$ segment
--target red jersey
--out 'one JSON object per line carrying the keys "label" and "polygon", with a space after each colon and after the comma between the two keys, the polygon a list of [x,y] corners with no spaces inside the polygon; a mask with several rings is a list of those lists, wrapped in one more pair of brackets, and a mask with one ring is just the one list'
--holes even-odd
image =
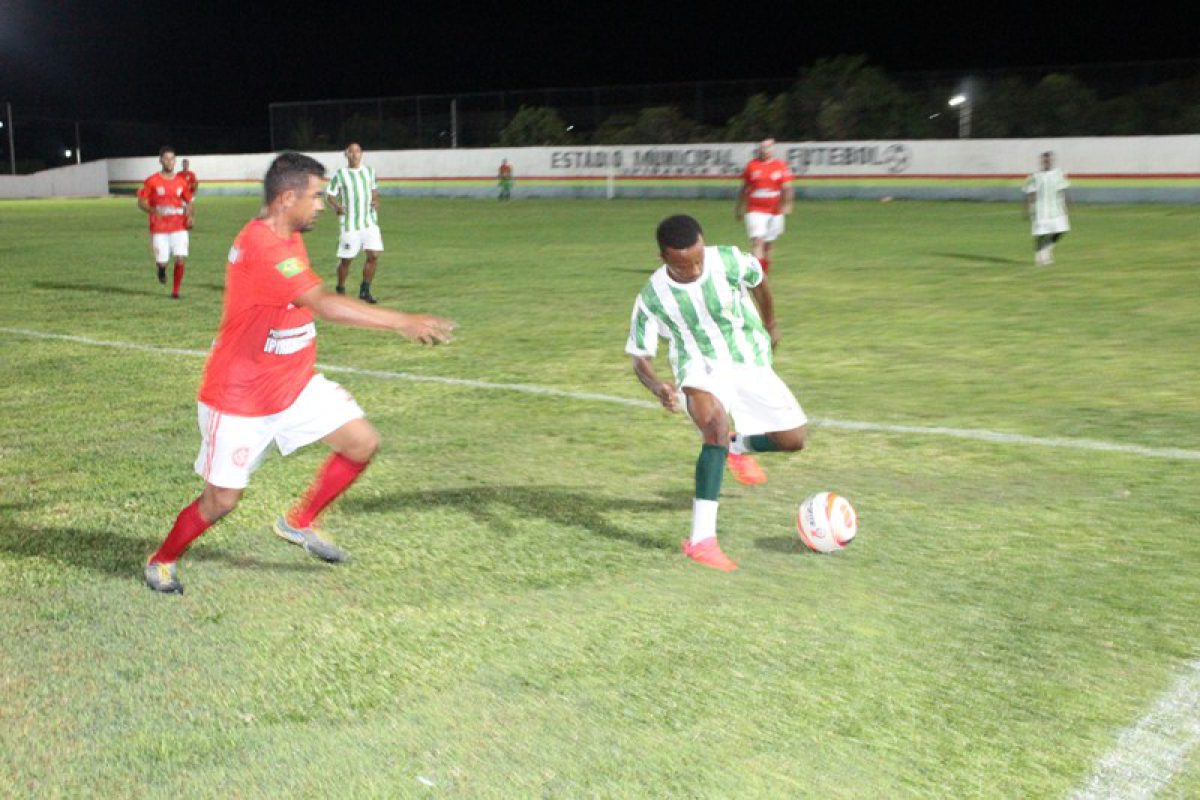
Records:
{"label": "red jersey", "polygon": [[184,179],[178,173],[167,179],[160,173],[155,173],[145,180],[143,186],[138,192],[139,199],[145,199],[151,208],[159,213],[149,214],[149,224],[151,233],[170,233],[186,230],[186,211],[185,204],[192,201],[192,193]]}
{"label": "red jersey", "polygon": [[184,170],[177,173],[179,177],[183,179],[187,185],[192,196],[194,197],[199,184],[196,174],[190,170]]}
{"label": "red jersey", "polygon": [[315,327],[311,311],[291,304],[299,296],[322,282],[311,268],[303,240],[299,232],[286,239],[280,238],[260,219],[247,223],[235,240],[227,263],[223,313],[216,339],[207,361],[198,400],[219,411],[238,416],[268,416],[290,407],[313,376],[316,358]]}
{"label": "red jersey", "polygon": [[754,159],[749,162],[743,173],[744,185],[748,190],[746,211],[750,212],[765,213],[776,215],[780,213],[783,187],[793,181],[793,176],[786,162],[780,159],[765,161]]}

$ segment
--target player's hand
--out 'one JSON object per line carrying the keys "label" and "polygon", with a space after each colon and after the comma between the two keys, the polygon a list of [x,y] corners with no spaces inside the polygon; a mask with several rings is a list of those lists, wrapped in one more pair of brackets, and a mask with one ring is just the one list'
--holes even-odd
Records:
{"label": "player's hand", "polygon": [[676,412],[678,409],[678,394],[677,389],[673,383],[669,382],[661,382],[654,393],[659,398],[660,402],[665,409],[671,412]]}
{"label": "player's hand", "polygon": [[430,315],[420,314],[408,314],[398,330],[404,336],[422,344],[431,345],[443,344],[453,341],[452,333],[457,324],[450,320]]}

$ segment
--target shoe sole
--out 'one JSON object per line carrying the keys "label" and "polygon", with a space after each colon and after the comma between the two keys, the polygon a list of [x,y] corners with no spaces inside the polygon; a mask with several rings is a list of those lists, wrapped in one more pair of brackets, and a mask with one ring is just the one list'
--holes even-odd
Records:
{"label": "shoe sole", "polygon": [[[349,560],[348,555],[338,547],[337,552],[321,552],[313,547],[311,543],[301,535],[295,538],[283,527],[278,519],[273,526],[273,532],[278,536],[288,542],[302,547],[312,556],[327,563],[343,563]],[[319,542],[317,548],[322,547]]]}

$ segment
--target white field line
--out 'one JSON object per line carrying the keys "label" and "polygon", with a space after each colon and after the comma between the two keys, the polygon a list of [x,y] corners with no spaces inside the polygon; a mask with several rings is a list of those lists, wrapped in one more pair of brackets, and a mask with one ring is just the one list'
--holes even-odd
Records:
{"label": "white field line", "polygon": [[1183,766],[1190,751],[1200,743],[1200,660],[1192,662],[1169,690],[1158,698],[1148,712],[1131,727],[1123,731],[1112,749],[1097,762],[1085,786],[1072,795],[1072,800],[1147,800],[1166,788]]}
{"label": "white field line", "polygon": [[[1151,458],[1200,461],[1200,451],[1176,448],[1152,447],[1087,439],[1038,437],[979,429],[907,425],[831,419],[811,419],[811,424],[820,427],[845,430],[937,436],[1007,444],[1121,453]],[[609,403],[656,410],[660,405],[652,401],[595,393],[571,391],[530,384],[501,383],[325,364],[317,364],[324,372],[353,374],[385,379],[459,386],[488,390],[500,390],[577,400]],[[19,336],[72,342],[84,345],[162,354],[207,357],[207,351],[164,347],[127,342],[98,340],[85,337],[15,328],[0,327],[0,332]]]}

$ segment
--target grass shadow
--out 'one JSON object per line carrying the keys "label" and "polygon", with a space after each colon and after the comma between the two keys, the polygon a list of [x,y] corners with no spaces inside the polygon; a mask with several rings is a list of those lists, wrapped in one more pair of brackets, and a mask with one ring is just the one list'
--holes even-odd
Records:
{"label": "grass shadow", "polygon": [[[36,281],[31,285],[35,288],[57,291],[88,292],[106,294],[132,296],[167,297],[167,292],[164,288],[152,289],[139,289],[103,284],[75,283],[41,281]],[[225,286],[208,283],[199,283],[189,284],[185,283],[183,291],[192,290],[202,290],[218,292],[223,292]]]}
{"label": "grass shadow", "polygon": [[558,525],[584,529],[590,533],[656,550],[674,550],[677,546],[673,539],[638,530],[628,530],[609,521],[605,515],[614,511],[634,513],[685,509],[676,498],[660,496],[657,500],[638,500],[591,494],[568,487],[502,486],[498,487],[469,487],[393,493],[373,498],[357,499],[349,496],[342,503],[343,510],[371,513],[400,513],[436,508],[448,508],[465,512],[499,534],[511,533],[517,529],[514,520],[534,516]]}
{"label": "grass shadow", "polygon": [[[161,539],[122,535],[106,530],[43,527],[37,528],[7,525],[0,529],[0,554],[26,558],[49,559],[67,566],[78,567],[114,577],[140,577],[142,563],[161,544]],[[306,572],[324,568],[294,546],[288,546],[288,554],[283,549],[286,543],[280,542],[281,561],[266,561],[248,555],[205,547],[202,538],[186,556],[189,560],[222,562],[235,567],[283,571]]]}
{"label": "grass shadow", "polygon": [[758,538],[754,541],[755,547],[761,550],[791,554],[809,552],[803,546],[797,537],[779,536],[766,536]]}
{"label": "grass shadow", "polygon": [[1025,265],[1025,262],[1013,259],[994,256],[963,253],[933,252],[928,255],[965,261],[998,264]]}

